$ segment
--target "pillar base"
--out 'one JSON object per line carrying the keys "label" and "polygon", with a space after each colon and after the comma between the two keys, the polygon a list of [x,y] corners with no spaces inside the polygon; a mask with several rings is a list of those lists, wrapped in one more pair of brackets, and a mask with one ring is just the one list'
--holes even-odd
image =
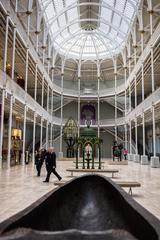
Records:
{"label": "pillar base", "polygon": [[63,152],[59,152],[58,154],[58,158],[63,158]]}
{"label": "pillar base", "polygon": [[149,165],[148,156],[144,155],[142,155],[141,158],[141,165]]}
{"label": "pillar base", "polygon": [[128,159],[129,161],[133,161],[134,159],[134,154],[128,154]]}
{"label": "pillar base", "polygon": [[160,166],[159,157],[151,157],[151,167],[154,168],[159,168]]}
{"label": "pillar base", "polygon": [[134,157],[134,162],[139,163],[140,161],[140,155],[139,154],[135,154]]}

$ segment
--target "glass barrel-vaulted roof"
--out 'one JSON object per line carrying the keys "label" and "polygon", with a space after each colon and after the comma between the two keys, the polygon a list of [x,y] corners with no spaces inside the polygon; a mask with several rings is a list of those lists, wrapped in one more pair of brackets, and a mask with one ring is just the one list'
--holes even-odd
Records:
{"label": "glass barrel-vaulted roof", "polygon": [[39,0],[40,5],[45,15],[46,21],[48,26],[48,30],[51,34],[55,49],[59,53],[67,58],[82,59],[82,60],[89,59],[102,59],[109,58],[119,53],[124,46],[127,39],[128,34],[131,29],[140,0],[78,0]]}

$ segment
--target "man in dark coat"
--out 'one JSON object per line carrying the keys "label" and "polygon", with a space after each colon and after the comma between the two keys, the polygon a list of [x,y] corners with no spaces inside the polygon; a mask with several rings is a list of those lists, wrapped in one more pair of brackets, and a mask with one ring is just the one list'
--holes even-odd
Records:
{"label": "man in dark coat", "polygon": [[42,149],[38,151],[35,156],[35,163],[37,171],[37,176],[39,177],[41,173],[41,169],[45,158],[46,150],[44,149]]}
{"label": "man in dark coat", "polygon": [[44,182],[49,182],[50,176],[52,172],[56,177],[57,177],[59,181],[62,179],[60,175],[56,172],[56,155],[53,147],[51,148],[49,148],[45,156],[45,162],[46,166],[47,174],[46,178]]}

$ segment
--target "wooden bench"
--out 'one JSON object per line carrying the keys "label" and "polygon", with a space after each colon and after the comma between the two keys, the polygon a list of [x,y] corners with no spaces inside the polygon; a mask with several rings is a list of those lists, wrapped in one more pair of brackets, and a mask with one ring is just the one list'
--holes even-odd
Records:
{"label": "wooden bench", "polygon": [[141,184],[139,182],[133,181],[115,181],[115,183],[124,188],[127,188],[125,187],[129,188],[129,194],[133,195],[132,194],[132,188],[139,187],[141,187]]}
{"label": "wooden bench", "polygon": [[119,161],[115,160],[116,161],[110,161],[108,162],[110,166],[111,165],[128,165],[128,161],[126,160]]}
{"label": "wooden bench", "polygon": [[[119,186],[124,188],[128,187],[129,188],[129,192],[128,192],[132,197],[132,188],[139,187],[141,187],[141,184],[139,182],[131,181],[115,181],[115,183],[119,185]],[[55,180],[54,185],[58,186],[62,186],[68,181],[66,180],[62,180],[60,181],[56,181]]]}
{"label": "wooden bench", "polygon": [[73,177],[73,172],[88,173],[112,173],[112,178],[114,178],[114,174],[119,172],[119,170],[115,169],[82,169],[70,168],[65,170],[68,172],[71,172],[71,177]]}

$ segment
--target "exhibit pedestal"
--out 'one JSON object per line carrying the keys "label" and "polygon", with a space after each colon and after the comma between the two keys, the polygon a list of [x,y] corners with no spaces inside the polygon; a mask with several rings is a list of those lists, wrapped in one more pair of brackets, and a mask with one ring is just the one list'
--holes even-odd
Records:
{"label": "exhibit pedestal", "polygon": [[154,168],[159,168],[160,167],[159,158],[160,157],[151,157],[151,167]]}
{"label": "exhibit pedestal", "polygon": [[135,154],[134,157],[134,162],[139,163],[140,161],[140,155],[139,154]]}
{"label": "exhibit pedestal", "polygon": [[149,164],[148,157],[149,156],[143,155],[141,157],[141,165],[148,165]]}

